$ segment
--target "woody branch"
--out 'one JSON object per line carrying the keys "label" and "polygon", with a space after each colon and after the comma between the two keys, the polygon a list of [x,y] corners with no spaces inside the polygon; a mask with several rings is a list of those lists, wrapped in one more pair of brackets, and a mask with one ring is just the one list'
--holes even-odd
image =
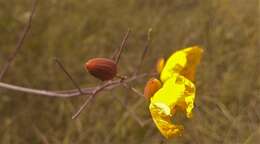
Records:
{"label": "woody branch", "polygon": [[[52,90],[47,90],[31,88],[6,83],[1,81],[15,59],[20,50],[21,49],[26,37],[31,29],[33,16],[36,10],[37,0],[32,1],[32,7],[30,15],[27,23],[19,40],[18,41],[14,51],[10,55],[8,59],[1,69],[0,74],[0,88],[8,90],[21,92],[31,94],[52,97],[56,97],[65,98],[81,96],[89,96],[72,118],[76,118],[87,105],[98,93],[106,90],[110,90],[119,86],[123,86],[130,89],[135,93],[142,96],[142,94],[128,84],[129,83],[137,79],[140,79],[155,73],[146,73],[138,74],[138,70],[140,69],[148,49],[148,45],[150,40],[150,30],[149,30],[146,44],[139,63],[135,72],[131,76],[127,77],[120,77],[116,79],[107,81],[99,85],[92,87],[80,88],[79,84],[75,81],[71,75],[65,68],[61,62],[55,57],[55,61],[69,79],[74,85],[77,89],[62,90],[58,91]],[[114,54],[111,58],[118,64],[123,50],[126,46],[130,31],[130,29],[128,29],[119,48],[115,50]],[[133,117],[137,120],[136,116]],[[140,123],[140,120],[137,121]]]}

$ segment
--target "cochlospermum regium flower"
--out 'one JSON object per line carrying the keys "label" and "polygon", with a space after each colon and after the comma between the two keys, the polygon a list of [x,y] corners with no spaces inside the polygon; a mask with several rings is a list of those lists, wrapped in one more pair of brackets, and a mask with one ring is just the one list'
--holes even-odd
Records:
{"label": "cochlospermum regium flower", "polygon": [[[182,135],[182,132],[184,128],[182,124],[174,124],[172,121],[174,117],[177,112],[184,112],[187,118],[192,118],[192,111],[194,106],[195,92],[196,88],[194,83],[195,79],[195,75],[196,67],[200,61],[203,50],[199,47],[195,46],[180,50],[172,54],[166,62],[160,73],[160,79],[163,85],[158,90],[154,92],[150,98],[150,104],[149,108],[151,113],[152,118],[157,127],[164,137],[171,138]],[[149,87],[149,83],[147,83],[146,87]]]}

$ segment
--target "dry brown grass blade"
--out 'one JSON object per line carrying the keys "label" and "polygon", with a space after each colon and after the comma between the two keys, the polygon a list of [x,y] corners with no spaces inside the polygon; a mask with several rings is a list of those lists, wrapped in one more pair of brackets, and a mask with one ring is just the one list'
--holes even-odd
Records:
{"label": "dry brown grass blade", "polygon": [[152,29],[150,28],[147,33],[147,40],[143,51],[141,57],[140,61],[138,65],[134,74],[135,74],[135,75],[139,73],[140,70],[142,65],[143,65],[143,62],[147,53],[150,43],[151,39],[151,35]]}
{"label": "dry brown grass blade", "polygon": [[115,96],[116,100],[123,106],[132,118],[133,118],[142,128],[145,124],[141,118],[129,107],[123,103],[123,101],[119,98]]}

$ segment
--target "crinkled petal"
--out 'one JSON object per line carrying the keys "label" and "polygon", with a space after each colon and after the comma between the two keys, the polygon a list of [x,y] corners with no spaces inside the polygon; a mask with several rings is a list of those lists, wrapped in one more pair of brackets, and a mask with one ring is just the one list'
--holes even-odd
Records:
{"label": "crinkled petal", "polygon": [[181,125],[176,125],[171,122],[173,121],[171,121],[178,109],[180,109],[185,112],[187,117],[190,118],[192,115],[192,111],[194,102],[195,94],[195,87],[193,83],[193,82],[181,75],[175,73],[163,84],[162,88],[157,91],[151,99],[150,107],[150,111],[153,119],[156,125],[162,134],[167,138],[169,138],[180,135],[183,128]]}
{"label": "crinkled petal", "polygon": [[160,78],[162,81],[163,82],[164,82],[171,77],[173,73],[178,73],[184,76],[189,79],[189,80],[194,81],[194,77],[196,69],[196,66],[200,61],[203,50],[202,48],[195,46],[193,47],[191,47],[180,50],[172,54],[168,59],[161,73]]}
{"label": "crinkled petal", "polygon": [[177,136],[181,136],[183,130],[183,126],[181,125],[177,125],[173,124],[171,120],[172,116],[172,115],[168,113],[164,113],[165,109],[167,109],[167,108],[164,107],[168,107],[168,111],[169,110],[170,110],[168,106],[166,105],[161,104],[157,105],[155,102],[155,104],[151,103],[149,108],[154,122],[157,127],[163,136],[167,138],[172,138]]}

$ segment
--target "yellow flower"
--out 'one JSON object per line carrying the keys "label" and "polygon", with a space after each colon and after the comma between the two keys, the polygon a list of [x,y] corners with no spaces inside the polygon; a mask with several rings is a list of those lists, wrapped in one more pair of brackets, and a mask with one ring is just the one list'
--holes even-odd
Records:
{"label": "yellow flower", "polygon": [[203,50],[202,48],[195,46],[193,47],[191,47],[180,50],[172,54],[167,61],[161,73],[160,78],[163,82],[170,78],[174,73],[178,73],[184,76],[189,79],[189,80],[194,81],[196,66],[200,61]]}
{"label": "yellow flower", "polygon": [[172,119],[176,113],[176,112],[181,111],[185,113],[187,118],[192,118],[192,110],[194,105],[195,93],[194,77],[196,68],[196,66],[199,62],[203,51],[200,47],[190,47],[176,52],[167,60],[165,65],[161,73],[160,78],[163,83],[162,87],[157,91],[153,95],[150,100],[150,104],[149,108],[154,122],[164,137],[168,138],[172,138],[181,135],[184,128],[180,123],[179,125],[173,124]]}

